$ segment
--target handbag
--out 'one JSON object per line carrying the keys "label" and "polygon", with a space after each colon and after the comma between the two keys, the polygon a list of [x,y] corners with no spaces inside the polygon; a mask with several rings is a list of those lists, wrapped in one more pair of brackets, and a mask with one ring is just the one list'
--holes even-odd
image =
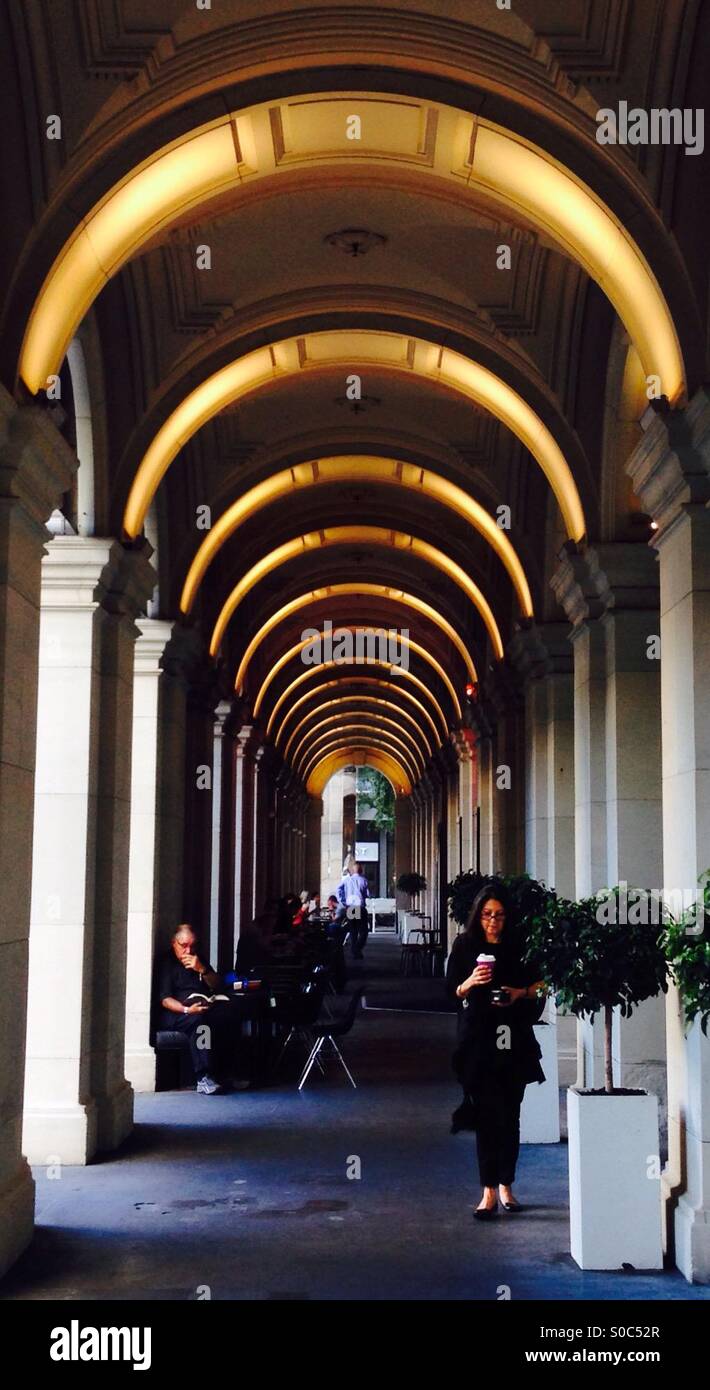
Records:
{"label": "handbag", "polygon": [[450,1133],[455,1134],[462,1131],[475,1132],[478,1124],[478,1114],[475,1100],[469,1093],[465,1093],[463,1101],[452,1114]]}

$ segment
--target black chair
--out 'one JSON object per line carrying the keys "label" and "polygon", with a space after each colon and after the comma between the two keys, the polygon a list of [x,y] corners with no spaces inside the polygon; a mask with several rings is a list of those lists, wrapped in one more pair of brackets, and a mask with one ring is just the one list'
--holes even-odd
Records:
{"label": "black chair", "polygon": [[190,1054],[188,1038],[185,1034],[177,1030],[160,1027],[162,1006],[159,994],[157,971],[153,979],[149,1041],[156,1054],[156,1091],[183,1089],[194,1085],[195,1079]]}
{"label": "black chair", "polygon": [[279,1022],[288,1027],[287,1035],[274,1065],[274,1072],[278,1069],[291,1042],[295,1040],[310,1043],[313,1035],[313,1029],[322,1009],[328,975],[321,968],[317,967],[312,978],[302,984],[298,993],[282,1003]]}
{"label": "black chair", "polygon": [[314,1042],[299,1082],[298,1089],[302,1089],[315,1063],[322,1067],[320,1055],[325,1044],[329,1044],[332,1051],[340,1062],[352,1086],[356,1089],[356,1084],[335,1040],[344,1036],[352,1029],[359,1004],[365,991],[363,986],[359,986],[351,996],[346,1012],[340,1020],[330,1019],[315,1023],[311,1029]]}

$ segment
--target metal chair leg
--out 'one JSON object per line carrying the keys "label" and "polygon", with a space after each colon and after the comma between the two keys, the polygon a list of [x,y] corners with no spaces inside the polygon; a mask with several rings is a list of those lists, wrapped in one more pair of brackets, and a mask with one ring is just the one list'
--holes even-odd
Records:
{"label": "metal chair leg", "polygon": [[273,1068],[274,1072],[278,1069],[284,1056],[288,1046],[293,1036],[296,1031],[295,1027],[292,1026],[280,1051]]}
{"label": "metal chair leg", "polygon": [[329,1035],[328,1039],[343,1067],[353,1088],[357,1089],[356,1084],[348,1067],[334,1039]]}
{"label": "metal chair leg", "polygon": [[303,1087],[314,1064],[318,1060],[318,1056],[323,1044],[324,1038],[320,1036],[317,1040],[312,1049],[299,1082],[298,1088],[299,1092]]}

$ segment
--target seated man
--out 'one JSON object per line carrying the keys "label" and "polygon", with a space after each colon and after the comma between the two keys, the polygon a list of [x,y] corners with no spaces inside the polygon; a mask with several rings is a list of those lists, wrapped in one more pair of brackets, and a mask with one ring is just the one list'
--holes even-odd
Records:
{"label": "seated man", "polygon": [[185,1033],[188,1038],[192,1061],[197,1080],[196,1089],[199,1093],[213,1095],[221,1088],[212,1074],[216,1064],[214,1054],[222,1054],[226,1062],[232,1052],[236,1037],[237,1020],[228,997],[210,1002],[211,997],[222,987],[220,977],[199,957],[195,933],[189,925],[183,923],[171,937],[171,948],[161,965],[158,978],[159,995],[163,1013],[160,1027]]}

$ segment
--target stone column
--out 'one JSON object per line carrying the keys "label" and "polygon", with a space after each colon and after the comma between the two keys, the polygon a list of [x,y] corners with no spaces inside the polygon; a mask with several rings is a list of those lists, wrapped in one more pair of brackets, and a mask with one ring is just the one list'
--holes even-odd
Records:
{"label": "stone column", "polygon": [[[129,551],[116,541],[60,535],[53,540],[43,563],[33,872],[30,947],[30,978],[24,1143],[29,1159],[45,1163],[50,1152],[66,1163],[86,1163],[95,1151],[116,1148],[132,1128],[133,1094],[124,1072],[127,916],[134,645],[138,632],[134,620],[152,593],[155,580],[147,543]],[[57,950],[62,951],[61,988],[57,988]]]}
{"label": "stone column", "polygon": [[254,783],[252,759],[253,727],[245,724],[237,733],[234,744],[234,835],[235,857],[234,882],[234,941],[235,951],[242,925],[248,925],[252,918],[253,878],[253,800]]}
{"label": "stone column", "polygon": [[[664,890],[669,894],[695,889],[698,877],[710,864],[710,394],[703,388],[684,411],[672,412],[649,408],[642,420],[645,436],[629,462],[628,471],[644,508],[657,524],[654,542],[660,561],[660,601]],[[689,1280],[710,1280],[710,1038],[704,1037],[698,1023],[685,1030],[677,993],[673,988],[667,997],[669,1154],[663,1188],[668,1197],[669,1240],[679,1267]]]}
{"label": "stone column", "polygon": [[141,619],[137,624],[140,634],[135,647],[129,874],[126,1006],[126,1077],[135,1091],[152,1091],[155,1087],[155,1056],[149,1041],[152,979],[154,966],[156,883],[156,850],[158,835],[158,790],[160,747],[160,705],[161,661],[174,624],[157,619]]}
{"label": "stone column", "polygon": [[322,797],[309,796],[306,812],[305,862],[306,866],[305,876],[310,888],[315,888],[320,894],[321,872],[321,828],[324,809]]}
{"label": "stone column", "polygon": [[144,618],[137,621],[139,634],[134,653],[132,750],[126,1001],[126,1076],[135,1091],[153,1091],[155,1086],[155,1055],[150,1043],[152,991],[156,955],[167,949],[169,934],[184,920],[193,920],[186,912],[184,840],[186,787],[195,796],[210,797],[207,765],[186,767],[188,689],[201,655],[196,634],[164,620]]}
{"label": "stone column", "polygon": [[495,761],[494,731],[488,722],[483,723],[478,714],[476,743],[479,771],[479,796],[478,807],[480,819],[480,871],[484,874],[492,874],[499,866],[498,839],[498,828],[496,822],[495,777]]}
{"label": "stone column", "polygon": [[605,574],[600,573],[595,552],[588,556],[571,549],[564,552],[552,581],[553,591],[572,624],[570,638],[574,647],[574,697],[575,881],[577,898],[586,897],[608,884],[607,862],[606,706],[606,646],[604,630],[596,620],[606,611],[606,602],[602,595],[608,587]]}
{"label": "stone column", "polygon": [[[662,870],[661,815],[658,573],[652,552],[642,543],[613,543],[563,557],[553,584],[575,627],[575,732],[576,766],[582,778],[584,795],[577,821],[577,867],[583,876],[576,884],[579,897],[623,881],[644,889],[660,888]],[[665,1097],[665,1057],[662,1000],[648,1000],[627,1020],[615,1019],[614,1052],[615,1072],[622,1084],[643,1086],[659,1095],[663,1112]],[[603,1049],[601,1024],[593,1030],[584,1024],[586,1085],[600,1084]]]}
{"label": "stone column", "polygon": [[70,486],[78,461],[43,410],[37,407],[19,407],[0,385],[0,953],[5,991],[3,1014],[6,1064],[0,1084],[0,1275],[11,1265],[32,1238],[35,1187],[21,1148],[24,1079],[33,830],[41,564],[45,544],[50,538],[45,523]]}
{"label": "stone column", "polygon": [[460,854],[460,870],[465,871],[474,867],[476,849],[475,836],[476,784],[476,741],[472,729],[462,727],[457,733],[454,740],[457,756],[458,798],[458,814],[461,819]]}
{"label": "stone column", "polygon": [[[183,768],[183,854],[180,876],[182,920],[194,925],[213,965],[217,968],[222,944],[219,939],[212,940],[212,891],[213,801],[216,794],[214,766],[215,748],[215,711],[220,698],[217,676],[197,629],[179,630],[186,640],[189,632],[193,650],[184,653],[185,698],[184,747],[179,758]],[[224,817],[230,818],[233,810],[230,758],[231,748],[226,748],[223,761],[228,783],[222,806],[222,837],[230,836],[230,826],[224,824]],[[231,873],[228,901],[232,902],[233,877]],[[230,916],[230,952],[231,948],[231,920]]]}
{"label": "stone column", "polygon": [[573,898],[575,894],[574,869],[574,737],[572,651],[566,624],[559,623],[530,628],[518,633],[510,645],[510,655],[525,685],[525,860],[527,872],[554,888],[562,896]]}
{"label": "stone column", "polygon": [[215,711],[213,731],[212,782],[212,818],[210,880],[210,918],[209,947],[210,961],[215,964],[220,958],[219,942],[220,926],[225,906],[222,885],[223,833],[228,822],[229,808],[227,797],[231,787],[231,763],[229,741],[224,729],[231,712],[231,702],[223,700],[218,705]]}

